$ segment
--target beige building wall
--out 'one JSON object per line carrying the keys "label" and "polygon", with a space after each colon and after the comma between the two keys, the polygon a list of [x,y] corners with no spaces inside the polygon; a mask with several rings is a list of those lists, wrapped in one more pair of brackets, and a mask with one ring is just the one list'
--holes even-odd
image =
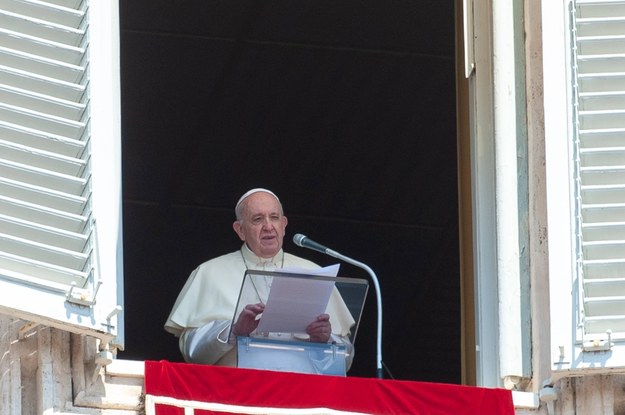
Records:
{"label": "beige building wall", "polygon": [[79,414],[127,415],[143,413],[143,362],[120,361],[116,360],[105,366],[97,363],[109,363],[98,359],[98,340],[58,329],[38,325],[4,315],[0,315],[0,380],[0,415]]}

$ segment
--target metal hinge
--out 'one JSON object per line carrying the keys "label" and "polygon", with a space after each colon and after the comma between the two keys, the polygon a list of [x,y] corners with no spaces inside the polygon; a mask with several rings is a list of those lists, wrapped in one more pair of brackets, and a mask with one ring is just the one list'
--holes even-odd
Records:
{"label": "metal hinge", "polygon": [[585,352],[599,352],[608,351],[612,349],[613,344],[611,340],[611,334],[613,333],[609,329],[606,333],[607,338],[597,338],[592,340],[584,341],[582,345],[582,350]]}
{"label": "metal hinge", "polygon": [[88,290],[77,288],[75,282],[72,282],[70,289],[66,293],[66,301],[81,306],[92,307],[96,302],[96,297],[99,289],[102,282],[98,281],[96,284],[95,289],[92,293]]}

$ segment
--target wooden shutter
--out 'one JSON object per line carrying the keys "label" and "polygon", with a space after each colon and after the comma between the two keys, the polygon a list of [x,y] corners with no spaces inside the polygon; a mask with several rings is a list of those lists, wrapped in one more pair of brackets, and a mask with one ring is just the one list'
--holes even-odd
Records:
{"label": "wooden shutter", "polygon": [[[118,87],[115,74],[109,75],[110,79],[94,78],[90,66],[95,57],[116,63],[115,44],[118,36],[105,32],[116,28],[116,6],[111,10],[110,1],[90,3],[86,0],[0,0],[0,311],[29,320],[96,335],[109,341],[118,334],[119,290],[120,272],[103,272],[102,261],[121,263],[118,246],[108,246],[120,242],[101,237],[112,230],[102,226],[110,223],[108,216],[119,217],[119,203],[113,205],[113,210],[96,208],[95,195],[119,187],[118,182],[99,186],[94,184],[119,180],[119,163],[112,162],[107,173],[96,175],[95,167],[104,147],[94,140],[108,140],[107,147],[114,149],[119,146],[119,118],[105,113],[119,111],[114,102],[103,114],[93,112],[93,104],[99,100],[95,92]],[[95,126],[104,124],[96,117],[107,117],[109,132],[98,131]],[[114,192],[109,197],[118,201],[120,196]],[[117,239],[122,234],[115,229]],[[120,222],[115,218],[114,227]]]}
{"label": "wooden shutter", "polygon": [[575,181],[578,254],[578,272],[581,304],[579,320],[580,324],[577,341],[583,341],[587,350],[597,347],[609,348],[609,341],[625,338],[625,1],[614,1],[578,0],[573,15],[574,60],[576,64],[574,77],[576,135],[575,150]]}

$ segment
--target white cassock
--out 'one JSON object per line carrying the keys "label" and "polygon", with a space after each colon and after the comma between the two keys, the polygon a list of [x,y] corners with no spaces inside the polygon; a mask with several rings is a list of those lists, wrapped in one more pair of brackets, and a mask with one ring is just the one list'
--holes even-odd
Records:
{"label": "white cassock", "polygon": [[[165,324],[165,330],[179,337],[179,347],[186,362],[230,366],[236,366],[236,349],[233,344],[227,342],[229,331],[243,279],[247,269],[271,271],[282,268],[317,269],[318,265],[308,260],[281,251],[274,257],[269,259],[259,258],[244,244],[240,250],[212,259],[202,264],[192,272],[180,293]],[[350,330],[355,322],[338,291],[334,288],[326,312],[330,317],[333,336],[346,341]],[[346,364],[346,368],[350,367],[353,356],[353,349]]]}

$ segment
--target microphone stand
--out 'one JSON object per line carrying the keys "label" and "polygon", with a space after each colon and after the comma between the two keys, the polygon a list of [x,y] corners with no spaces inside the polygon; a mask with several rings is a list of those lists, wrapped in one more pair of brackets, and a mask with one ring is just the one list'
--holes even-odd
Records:
{"label": "microphone stand", "polygon": [[373,282],[376,291],[377,307],[377,341],[376,372],[376,376],[379,380],[383,378],[382,355],[382,305],[381,292],[377,276],[371,268],[365,264],[343,255],[326,247],[324,252],[329,255],[363,269],[369,273]]}

